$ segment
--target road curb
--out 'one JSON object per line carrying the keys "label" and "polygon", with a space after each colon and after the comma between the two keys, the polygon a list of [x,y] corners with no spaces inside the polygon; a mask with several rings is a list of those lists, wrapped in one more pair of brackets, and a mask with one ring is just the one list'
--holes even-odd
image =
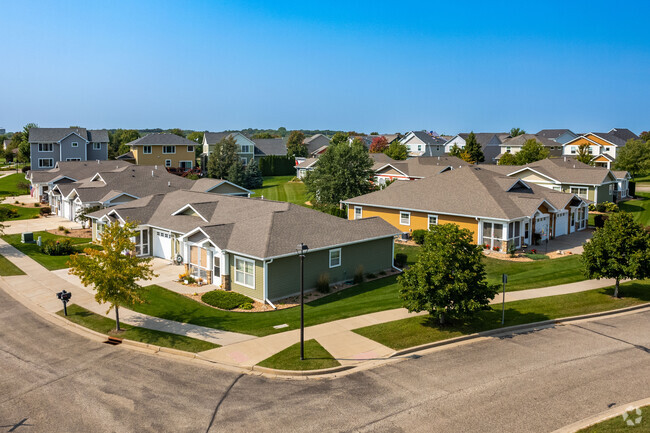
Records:
{"label": "road curb", "polygon": [[264,367],[256,365],[252,367],[252,371],[257,371],[261,373],[268,374],[275,376],[315,376],[328,375],[345,371],[350,370],[357,367],[356,365],[340,366],[325,369],[313,370],[283,370]]}
{"label": "road curb", "polygon": [[[580,430],[619,416],[628,411],[629,407],[634,409],[650,405],[650,398],[646,398],[634,402],[618,406],[594,416],[586,418],[570,425],[563,427],[552,432],[553,433],[574,433]],[[642,414],[646,416],[650,416],[650,414]],[[629,430],[634,431],[633,427]]]}

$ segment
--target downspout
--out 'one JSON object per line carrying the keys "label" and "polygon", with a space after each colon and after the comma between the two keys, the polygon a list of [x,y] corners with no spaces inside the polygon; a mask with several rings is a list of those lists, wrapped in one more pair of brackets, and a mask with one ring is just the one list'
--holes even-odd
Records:
{"label": "downspout", "polygon": [[403,270],[399,268],[397,268],[394,264],[394,256],[395,258],[394,248],[395,244],[393,239],[392,248],[391,263],[391,267],[396,270],[400,272],[403,272]]}
{"label": "downspout", "polygon": [[271,259],[268,261],[264,260],[264,275],[263,290],[263,294],[264,302],[269,304],[274,310],[277,310],[277,307],[267,298],[268,294],[268,264],[271,264],[274,260],[275,259]]}

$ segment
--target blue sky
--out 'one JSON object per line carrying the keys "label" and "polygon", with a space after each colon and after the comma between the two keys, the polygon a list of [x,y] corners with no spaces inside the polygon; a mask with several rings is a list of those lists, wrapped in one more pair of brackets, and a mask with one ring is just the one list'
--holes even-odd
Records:
{"label": "blue sky", "polygon": [[335,1],[323,3],[286,1],[168,1],[48,2],[0,0],[3,27],[0,48],[4,61],[0,73],[0,126],[14,131],[29,121],[44,126],[80,125],[90,128],[172,128],[215,130],[247,128],[330,129],[389,132],[428,129],[448,134],[469,131],[503,131],[515,126],[534,132],[543,128],[570,128],[576,132],[605,131],[613,127],[627,127],[638,133],[650,129],[650,34],[647,30],[648,2],[552,1],[534,2],[468,1],[442,2]]}

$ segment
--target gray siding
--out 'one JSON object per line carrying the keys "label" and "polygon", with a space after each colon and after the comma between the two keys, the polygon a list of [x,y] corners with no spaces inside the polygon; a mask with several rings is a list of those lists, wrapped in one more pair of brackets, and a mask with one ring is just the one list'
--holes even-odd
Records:
{"label": "gray siding", "polygon": [[38,143],[30,143],[30,163],[31,169],[36,170],[47,169],[49,168],[39,168],[38,163],[38,159],[45,158],[53,158],[53,163],[52,168],[59,160],[59,143],[53,143],[53,152],[39,152],[39,147]]}
{"label": "gray siding", "polygon": [[[353,279],[356,269],[362,266],[365,273],[377,273],[392,267],[392,259],[393,237],[384,239],[350,245],[341,248],[341,266],[334,268],[329,268],[329,250],[310,252],[305,256],[305,291],[314,288],[321,274],[328,274],[330,283],[334,283]],[[272,300],[279,299],[299,293],[300,287],[299,271],[300,265],[298,256],[292,256],[286,258],[276,259],[268,265],[268,298]]]}
{"label": "gray siding", "polygon": [[[86,161],[86,141],[75,134],[70,135],[61,141],[61,151],[60,160],[65,161],[70,158],[78,158],[82,161]],[[77,147],[72,147],[73,142],[79,143]]]}
{"label": "gray siding", "polygon": [[605,184],[607,185],[602,185],[596,188],[597,190],[597,203],[600,203],[608,201],[613,201],[613,196],[610,194],[609,189],[609,184]]}
{"label": "gray siding", "polygon": [[88,154],[87,159],[92,161],[93,160],[108,160],[108,143],[99,143],[102,149],[97,150],[93,150],[93,144],[88,142]]}

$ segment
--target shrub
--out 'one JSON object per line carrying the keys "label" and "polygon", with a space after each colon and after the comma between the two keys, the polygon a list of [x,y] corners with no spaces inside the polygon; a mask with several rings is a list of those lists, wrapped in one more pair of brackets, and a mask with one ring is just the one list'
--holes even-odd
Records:
{"label": "shrub", "polygon": [[21,171],[23,172],[21,173],[25,173],[31,169],[32,168],[28,165],[23,167],[22,167]]}
{"label": "shrub", "polygon": [[253,304],[251,303],[246,302],[241,305],[240,304],[240,308],[245,310],[249,310],[253,309]]}
{"label": "shrub", "polygon": [[73,254],[76,251],[70,240],[66,239],[67,240],[48,240],[43,243],[40,249],[42,253],[52,256],[61,256]]}
{"label": "shrub", "polygon": [[417,229],[419,230],[414,230],[412,233],[412,238],[416,244],[420,245],[424,244],[424,242],[427,232],[427,230],[421,229]]}
{"label": "shrub", "polygon": [[64,231],[65,229],[65,227],[61,225],[59,226],[58,227],[58,231]]}
{"label": "shrub", "polygon": [[253,300],[247,296],[234,292],[219,290],[213,290],[202,295],[201,300],[205,303],[221,309],[230,310],[243,306],[245,304],[251,304],[251,309],[252,307]]}
{"label": "shrub", "polygon": [[329,283],[330,285],[329,275],[326,273],[322,273],[319,277],[316,284],[316,288],[319,292],[324,293],[329,293],[330,289]]}
{"label": "shrub", "polygon": [[0,220],[2,221],[7,220],[18,217],[18,211],[15,209],[13,209],[5,207],[0,207]]}
{"label": "shrub", "polygon": [[19,204],[21,203],[17,200],[15,200],[14,204],[18,205]]}
{"label": "shrub", "polygon": [[609,217],[610,216],[606,215],[596,214],[594,218],[594,224],[596,228],[602,228]]}
{"label": "shrub", "polygon": [[490,249],[490,248],[489,244],[485,244],[484,246],[483,244],[484,249]]}
{"label": "shrub", "polygon": [[364,279],[364,270],[363,266],[360,265],[356,268],[353,279],[353,284],[358,284],[363,283]]}
{"label": "shrub", "polygon": [[64,234],[70,234],[71,231],[70,230],[66,228],[65,230],[64,228]]}
{"label": "shrub", "polygon": [[604,205],[607,212],[611,212],[614,213],[619,212],[620,209],[619,208],[617,204],[610,202],[605,202]]}
{"label": "shrub", "polygon": [[508,250],[510,257],[515,257],[516,248],[513,242],[509,247]]}
{"label": "shrub", "polygon": [[588,210],[594,212],[592,211],[596,211],[596,206],[592,203],[591,202],[588,206]]}
{"label": "shrub", "polygon": [[200,179],[200,176],[196,174],[193,173],[186,176],[186,178],[190,180],[196,180]]}
{"label": "shrub", "polygon": [[407,263],[407,255],[403,253],[396,253],[394,262],[395,266],[399,268],[403,268]]}
{"label": "shrub", "polygon": [[606,212],[606,208],[605,203],[599,203],[597,204],[596,205],[596,211],[601,212]]}
{"label": "shrub", "polygon": [[39,208],[41,206],[40,203],[38,203],[38,202],[34,204],[34,207]]}
{"label": "shrub", "polygon": [[39,213],[39,214],[43,216],[50,215],[51,213],[51,208],[48,206],[47,206],[40,208]]}
{"label": "shrub", "polygon": [[192,284],[196,283],[196,279],[187,272],[179,274],[179,280],[183,282],[183,281],[187,281],[188,284]]}
{"label": "shrub", "polygon": [[372,273],[367,273],[366,275],[366,279],[373,279],[377,277],[376,274]]}

